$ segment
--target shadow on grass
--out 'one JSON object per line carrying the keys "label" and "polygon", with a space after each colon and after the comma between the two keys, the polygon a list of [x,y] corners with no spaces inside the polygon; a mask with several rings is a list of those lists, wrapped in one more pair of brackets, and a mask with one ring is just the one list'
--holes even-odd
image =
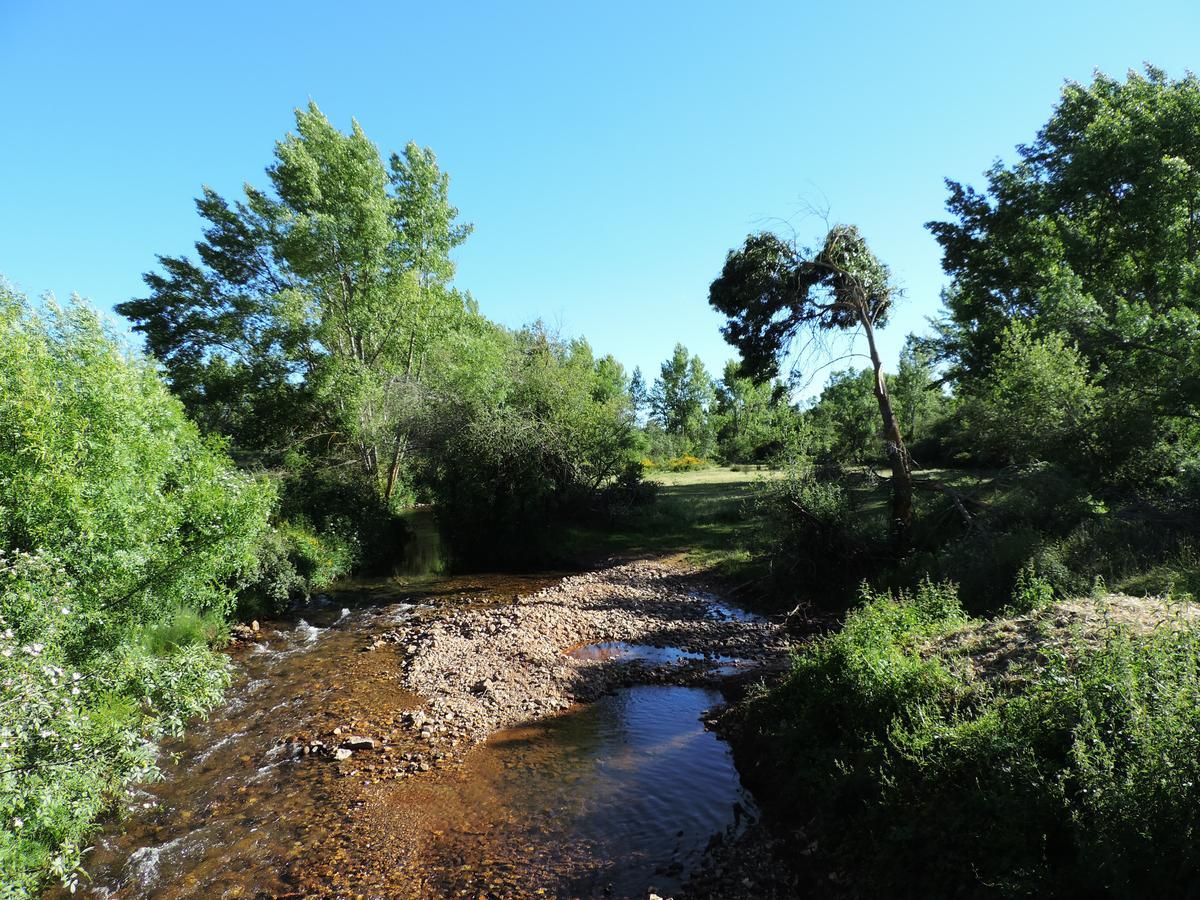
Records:
{"label": "shadow on grass", "polygon": [[749,555],[759,539],[763,518],[753,502],[759,487],[751,477],[744,480],[715,482],[673,481],[659,485],[657,502],[634,510],[605,527],[575,527],[564,534],[564,547],[568,552],[592,550],[609,555],[662,554],[686,552],[703,557],[714,555],[723,559]]}

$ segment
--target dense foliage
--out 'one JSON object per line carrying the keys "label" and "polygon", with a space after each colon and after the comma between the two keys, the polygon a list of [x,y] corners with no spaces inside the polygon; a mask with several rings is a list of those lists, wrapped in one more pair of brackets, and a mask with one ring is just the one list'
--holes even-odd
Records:
{"label": "dense foliage", "polygon": [[608,511],[614,501],[636,499],[641,470],[634,459],[635,444],[632,407],[623,370],[611,357],[595,358],[589,345],[581,340],[565,343],[538,327],[515,333],[496,332],[499,347],[497,389],[467,401],[461,397],[451,402],[441,417],[447,424],[435,470],[439,520],[461,559],[472,563],[507,564],[550,556],[555,525],[567,519],[582,520]]}
{"label": "dense foliage", "polygon": [[[1030,342],[1048,341],[1043,354],[1073,353],[1093,383],[1095,409],[1104,422],[1104,439],[1082,457],[1098,480],[1123,488],[1141,489],[1194,463],[1197,445],[1196,420],[1200,402],[1200,166],[1200,81],[1192,74],[1176,81],[1149,67],[1144,75],[1132,73],[1123,81],[1100,75],[1090,84],[1068,83],[1052,116],[1031,144],[1019,147],[1019,162],[990,169],[985,192],[949,182],[952,220],[929,225],[944,250],[944,265],[952,280],[937,338],[931,344],[949,366],[949,374],[967,390],[1011,357],[1013,322],[1027,328]],[[1073,444],[1046,458],[1075,462],[1078,446]]]}
{"label": "dense foliage", "polygon": [[[1200,518],[1200,427],[1194,406],[1200,395],[1194,376],[1198,300],[1196,225],[1200,183],[1189,174],[1195,164],[1200,85],[1191,75],[1176,82],[1154,69],[1119,81],[1099,75],[1091,85],[1068,84],[1052,117],[1015,165],[990,169],[986,194],[951,183],[949,205],[955,220],[932,224],[951,277],[944,316],[932,337],[908,339],[898,372],[882,378],[913,469],[914,520],[909,544],[886,558],[886,526],[875,502],[861,502],[851,525],[870,562],[852,574],[883,584],[911,585],[924,576],[955,579],[972,609],[997,609],[1022,568],[1031,563],[1061,591],[1077,590],[1099,575],[1118,583],[1186,556]],[[810,297],[804,287],[827,272],[819,254],[799,255],[780,240],[759,234],[730,256],[712,289],[711,302],[730,317],[726,332],[763,371],[771,372],[798,328],[838,328],[836,290]],[[878,367],[835,373],[805,417],[805,454],[850,496],[862,495],[862,468],[896,463],[892,443],[873,415]],[[783,534],[805,534],[811,527],[811,510],[793,495],[778,499]],[[776,571],[808,570],[812,558],[779,560]],[[822,541],[779,542],[804,557]],[[843,590],[824,599],[837,607],[847,599]]]}
{"label": "dense foliage", "polygon": [[33,891],[47,870],[70,882],[92,823],[123,783],[153,771],[154,737],[173,730],[218,700],[227,678],[224,659],[210,650],[236,600],[237,588],[254,578],[274,496],[269,484],[236,471],[216,439],[202,437],[150,364],[106,335],[94,313],[81,304],[36,310],[21,295],[0,287],[0,820],[0,883],[16,894]]}
{"label": "dense foliage", "polygon": [[[1200,632],[1192,621],[1165,615],[1165,624],[1147,632],[1136,625],[1096,624],[1086,641],[1053,625],[1060,614],[1045,608],[998,630],[964,616],[952,586],[923,583],[910,594],[867,593],[841,629],[799,655],[785,684],[748,705],[749,727],[779,756],[772,803],[815,817],[825,858],[868,893],[884,896],[1110,896],[1185,895],[1200,885],[1200,861],[1194,843],[1200,786]],[[1046,604],[1047,590],[1029,577],[1014,601],[1025,606]]]}
{"label": "dense foliage", "polygon": [[449,180],[430,151],[412,144],[386,161],[356,123],[348,134],[336,130],[314,104],[296,113],[296,132],[277,143],[266,190],[247,186],[245,199],[234,204],[206,189],[196,206],[206,225],[197,260],[163,256],[160,271],[145,276],[151,295],[119,305],[164,365],[172,387],[203,426],[226,436],[242,465],[272,473],[281,486],[284,543],[271,554],[259,600],[291,594],[303,568],[323,573],[304,559],[313,539],[322,544],[326,576],[354,565],[389,565],[402,545],[403,527],[395,515],[414,500],[435,500],[452,550],[462,561],[504,558],[486,542],[500,535],[535,538],[551,519],[590,506],[632,457],[630,401],[624,374],[612,358],[594,360],[588,347],[562,347],[539,330],[512,333],[483,318],[470,297],[453,288],[451,252],[471,233],[449,201]]}
{"label": "dense foliage", "polygon": [[700,461],[778,465],[796,457],[803,440],[804,425],[784,381],[760,381],[745,374],[741,365],[733,360],[726,363],[721,378],[714,381],[698,356],[691,355],[685,346],[677,343],[671,356],[662,363],[659,376],[648,390],[639,369],[635,369],[627,391],[636,418],[640,420],[639,445],[642,456],[654,466],[671,468],[671,461],[690,456]]}
{"label": "dense foliage", "polygon": [[[1013,165],[992,167],[983,193],[950,182],[951,221],[932,223],[951,281],[933,337],[911,339],[887,388],[915,465],[913,542],[896,553],[873,470],[886,460],[871,413],[873,371],[837,372],[806,415],[809,458],[764,493],[772,574],[789,595],[843,610],[860,580],[863,600],[839,629],[799,655],[785,683],[753,700],[748,721],[758,752],[771,760],[781,807],[812,821],[823,855],[864,894],[895,896],[1183,896],[1200,890],[1200,860],[1195,853],[1197,750],[1200,745],[1200,637],[1192,608],[1108,594],[1108,587],[1191,602],[1200,583],[1194,541],[1200,522],[1197,354],[1200,317],[1200,81],[1148,71],[1066,86],[1051,119]],[[731,317],[730,333],[768,367],[797,322],[779,246],[760,236],[730,256],[713,298]],[[1079,597],[1069,610],[1052,598]]]}

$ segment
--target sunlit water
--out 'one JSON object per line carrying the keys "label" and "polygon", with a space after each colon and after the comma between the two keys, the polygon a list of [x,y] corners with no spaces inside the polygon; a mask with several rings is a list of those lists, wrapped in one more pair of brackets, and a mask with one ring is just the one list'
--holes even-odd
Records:
{"label": "sunlit water", "polygon": [[[703,727],[702,714],[722,701],[717,691],[681,687],[641,686],[620,691],[557,718],[500,732],[473,756],[463,774],[476,828],[485,827],[483,835],[446,837],[440,851],[443,863],[437,885],[447,891],[504,886],[506,873],[528,886],[558,896],[646,896],[651,889],[669,897],[698,862],[709,843],[731,835],[753,814],[753,803],[741,786],[727,746]],[[488,868],[485,859],[497,847],[524,848],[529,870],[515,872],[505,863]],[[462,864],[473,866],[464,876]]]}
{"label": "sunlit water", "polygon": [[[370,870],[370,896],[441,896],[462,891],[521,894],[542,886],[548,894],[634,896],[674,891],[711,841],[738,829],[753,807],[740,786],[727,746],[704,728],[702,713],[721,701],[717,692],[695,688],[635,686],[548,720],[497,734],[459,769],[367,789],[346,776],[346,766],[294,752],[280,737],[327,734],[335,724],[363,722],[390,743],[403,744],[402,712],[420,705],[421,699],[397,689],[397,659],[390,651],[362,652],[371,634],[415,615],[435,615],[440,606],[506,602],[551,583],[551,577],[480,577],[362,583],[299,612],[290,622],[265,624],[258,641],[232,652],[236,679],[225,706],[162,749],[163,780],[130,790],[118,818],[99,835],[85,863],[91,879],[82,890],[118,897],[219,897],[299,895],[336,888],[344,870]],[[683,651],[622,645],[622,651],[689,659]]]}

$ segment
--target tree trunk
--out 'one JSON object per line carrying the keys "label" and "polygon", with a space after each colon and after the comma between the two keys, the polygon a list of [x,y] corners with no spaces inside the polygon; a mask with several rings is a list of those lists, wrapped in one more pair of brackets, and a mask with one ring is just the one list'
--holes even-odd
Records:
{"label": "tree trunk", "polygon": [[403,435],[398,433],[395,440],[385,491],[385,501],[390,501],[398,480],[399,470],[407,445],[407,441]]}
{"label": "tree trunk", "polygon": [[886,379],[876,345],[873,327],[869,316],[864,308],[861,319],[867,339],[875,377],[874,390],[883,423],[883,431],[888,459],[892,469],[892,502],[891,533],[894,546],[898,552],[903,553],[910,549],[913,515],[913,484],[910,459],[904,443],[899,423],[892,407],[886,384]]}

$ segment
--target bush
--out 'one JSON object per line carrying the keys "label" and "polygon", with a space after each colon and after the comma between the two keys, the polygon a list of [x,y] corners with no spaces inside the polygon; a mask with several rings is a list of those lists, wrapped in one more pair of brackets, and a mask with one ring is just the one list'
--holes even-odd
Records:
{"label": "bush", "polygon": [[[288,556],[305,580],[318,568],[330,564],[344,572],[359,567],[373,572],[386,571],[402,550],[406,533],[402,519],[387,506],[376,486],[366,479],[342,472],[326,470],[310,462],[286,474],[282,484],[279,510],[281,535]],[[303,594],[326,585],[319,576],[316,582],[302,589]]]}
{"label": "bush", "polygon": [[639,463],[631,461],[614,481],[603,488],[601,498],[604,513],[609,517],[626,515],[636,509],[652,505],[657,501],[659,484],[644,478],[644,467]]}
{"label": "bush", "polygon": [[95,314],[79,303],[63,310],[51,303],[39,315],[23,297],[0,286],[0,824],[0,882],[15,896],[34,893],[47,874],[74,883],[81,850],[95,821],[124,783],[153,771],[153,740],[215,703],[228,679],[225,659],[208,648],[223,635],[223,620],[257,567],[256,556],[275,497],[269,483],[239,474],[216,442],[202,438],[146,360],[125,351],[106,334]]}
{"label": "bush", "polygon": [[553,556],[563,523],[605,515],[608,503],[641,479],[640,466],[630,466],[635,446],[632,412],[626,392],[614,390],[611,361],[595,360],[589,347],[581,341],[566,344],[537,329],[508,335],[504,353],[508,371],[503,390],[474,404],[451,404],[439,418],[448,424],[439,444],[434,491],[440,527],[457,562],[473,565],[523,565]]}
{"label": "bush", "polygon": [[1091,380],[1086,359],[1058,333],[1038,338],[1027,324],[1014,320],[1002,335],[1000,351],[994,356],[988,374],[971,388],[966,398],[964,413],[968,432],[975,435],[981,455],[994,461],[1024,464],[1037,460],[1054,460],[1077,464],[1081,453],[1089,448],[1100,391]]}
{"label": "bush", "polygon": [[853,597],[854,586],[870,573],[886,546],[886,523],[861,515],[853,492],[846,487],[844,474],[837,472],[825,473],[827,477],[818,477],[810,464],[802,463],[790,468],[783,479],[763,483],[757,502],[765,520],[763,532],[771,540],[767,551],[777,589],[782,593],[803,594],[828,608],[847,605]]}
{"label": "bush", "polygon": [[706,468],[710,463],[689,453],[686,453],[681,456],[669,459],[667,463],[668,469],[673,472],[692,471]]}
{"label": "bush", "polygon": [[819,641],[797,657],[786,681],[749,701],[747,734],[774,763],[772,792],[780,806],[816,815],[820,844],[865,894],[879,896],[1184,896],[1200,888],[1200,855],[1193,840],[1200,823],[1200,628],[1181,616],[1153,628],[1118,625],[1097,613],[1086,634],[1062,628],[1038,585],[1026,579],[1041,613],[994,624],[966,619],[950,587],[924,584],[910,595],[866,594],[841,631]]}
{"label": "bush", "polygon": [[249,583],[240,591],[238,599],[238,616],[243,619],[280,614],[296,599],[307,599],[314,593],[327,589],[337,580],[349,574],[357,563],[357,544],[333,532],[318,533],[302,520],[282,523],[264,536],[258,551],[257,567]]}

